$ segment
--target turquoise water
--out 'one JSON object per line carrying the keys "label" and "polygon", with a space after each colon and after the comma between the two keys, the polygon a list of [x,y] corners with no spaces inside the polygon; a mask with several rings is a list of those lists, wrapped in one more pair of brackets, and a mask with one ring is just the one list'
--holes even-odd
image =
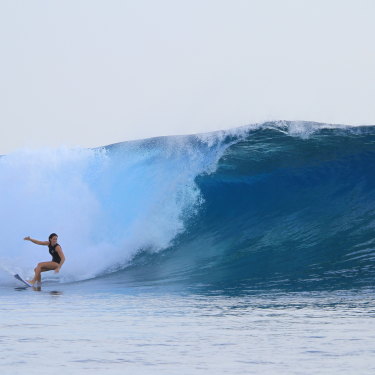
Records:
{"label": "turquoise water", "polygon": [[[117,144],[95,149],[64,148],[20,151],[0,157],[0,236],[2,243],[0,250],[0,374],[77,374],[97,372],[103,374],[375,374],[374,292],[375,288],[375,126],[352,127],[304,122],[278,121],[207,134],[158,138]],[[43,285],[38,289],[23,288],[12,274],[32,277],[36,263],[50,259],[47,248],[22,240],[27,235],[44,241],[52,231],[57,233],[67,260],[59,274],[43,273]]]}
{"label": "turquoise water", "polygon": [[147,286],[132,288],[118,286],[111,291],[98,281],[71,285],[48,284],[39,290],[9,288],[0,290],[1,315],[0,354],[0,371],[4,374],[63,374],[81,374],[96,371],[101,374],[345,374],[374,374],[375,332],[374,328],[375,308],[373,291],[368,290],[294,293],[276,292],[236,294],[222,291],[183,290]]}

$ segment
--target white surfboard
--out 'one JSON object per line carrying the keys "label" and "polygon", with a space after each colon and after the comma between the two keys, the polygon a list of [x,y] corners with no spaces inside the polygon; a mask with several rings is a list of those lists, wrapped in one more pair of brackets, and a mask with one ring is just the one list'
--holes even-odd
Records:
{"label": "white surfboard", "polygon": [[33,285],[29,283],[25,280],[18,274],[15,274],[14,276],[17,280],[21,281],[21,282],[29,287],[32,287]]}

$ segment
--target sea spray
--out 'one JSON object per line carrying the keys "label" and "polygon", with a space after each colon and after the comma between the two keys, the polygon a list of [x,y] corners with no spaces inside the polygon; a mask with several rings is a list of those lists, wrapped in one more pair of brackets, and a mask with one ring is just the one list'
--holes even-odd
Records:
{"label": "sea spray", "polygon": [[60,280],[67,281],[91,278],[106,272],[111,272],[125,266],[135,253],[144,250],[156,252],[168,247],[177,234],[183,232],[185,219],[194,215],[201,202],[201,197],[195,183],[196,176],[209,170],[213,170],[225,147],[208,147],[206,143],[197,141],[195,137],[171,137],[124,143],[96,149],[67,148],[18,151],[0,158],[0,192],[2,223],[0,234],[3,240],[0,262],[6,273],[19,272],[30,276],[37,262],[49,260],[47,248],[33,245],[22,240],[26,234],[44,241],[51,232],[57,232],[67,260],[61,272]]}

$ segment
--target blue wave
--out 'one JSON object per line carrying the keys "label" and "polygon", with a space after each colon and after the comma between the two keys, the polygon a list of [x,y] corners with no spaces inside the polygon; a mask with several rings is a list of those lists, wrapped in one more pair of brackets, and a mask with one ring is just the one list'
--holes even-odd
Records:
{"label": "blue wave", "polygon": [[[190,220],[184,233],[175,238],[173,246],[161,254],[140,254],[133,261],[133,265],[127,271],[139,281],[147,276],[150,281],[166,281],[240,288],[279,288],[284,287],[296,289],[373,287],[375,272],[375,241],[374,237],[375,219],[375,127],[343,127],[327,129],[318,127],[307,135],[297,136],[290,131],[291,122],[282,126],[278,123],[269,123],[258,129],[248,131],[245,137],[234,139],[228,135],[226,142],[233,142],[219,160],[217,170],[213,173],[204,173],[196,177],[196,182],[204,200],[197,215]],[[307,123],[307,128],[313,126],[318,124]]]}
{"label": "blue wave", "polygon": [[246,289],[268,288],[309,289],[373,287],[375,272],[375,126],[357,127],[337,126],[306,122],[270,122],[232,130],[198,135],[158,138],[117,144],[92,150],[74,149],[25,151],[0,157],[0,200],[2,212],[0,267],[10,273],[31,274],[36,262],[44,259],[38,250],[21,241],[14,252],[16,238],[21,239],[26,235],[42,238],[52,232],[59,233],[67,260],[59,281],[74,281],[100,277],[110,282],[130,285],[144,283]]}

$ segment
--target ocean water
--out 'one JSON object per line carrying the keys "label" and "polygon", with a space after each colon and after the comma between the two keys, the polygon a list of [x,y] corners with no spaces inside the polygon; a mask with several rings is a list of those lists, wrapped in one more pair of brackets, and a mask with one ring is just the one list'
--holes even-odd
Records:
{"label": "ocean water", "polygon": [[[156,138],[88,149],[71,148],[24,150],[0,157],[1,248],[0,253],[0,371],[5,374],[83,373],[134,374],[226,374],[373,374],[375,370],[374,290],[375,260],[375,127],[353,127],[305,122],[278,121],[206,134]],[[42,286],[25,289],[13,276],[14,272],[30,278],[36,263],[50,259],[47,249],[22,240],[26,235],[43,240],[56,231],[67,260],[59,274],[44,273]]]}

